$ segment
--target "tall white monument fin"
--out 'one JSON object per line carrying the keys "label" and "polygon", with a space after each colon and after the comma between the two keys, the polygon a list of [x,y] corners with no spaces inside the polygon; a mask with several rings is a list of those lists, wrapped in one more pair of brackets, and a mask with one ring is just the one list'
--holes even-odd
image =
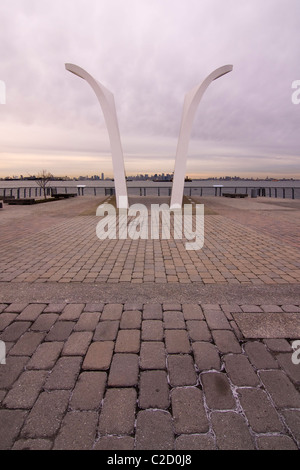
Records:
{"label": "tall white monument fin", "polygon": [[113,168],[116,198],[117,208],[128,208],[128,199],[124,164],[124,160],[119,129],[114,98],[113,94],[83,69],[76,65],[67,63],[65,66],[66,70],[71,72],[87,81],[94,91],[101,106],[109,135],[112,157]]}

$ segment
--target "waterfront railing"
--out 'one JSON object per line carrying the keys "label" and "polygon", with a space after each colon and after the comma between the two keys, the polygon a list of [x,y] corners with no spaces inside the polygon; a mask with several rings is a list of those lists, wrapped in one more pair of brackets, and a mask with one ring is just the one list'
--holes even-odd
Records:
{"label": "waterfront railing", "polygon": [[[191,197],[195,196],[200,197],[211,196],[222,197],[225,193],[233,195],[247,195],[251,197],[268,197],[288,199],[300,199],[300,187],[260,186],[213,186],[196,186],[190,185],[184,187],[184,195]],[[54,191],[65,194],[75,194],[79,196],[109,196],[115,193],[114,187],[110,186],[105,187],[95,186],[53,186],[46,187],[46,194],[50,197]],[[22,187],[12,187],[0,188],[0,198],[5,199],[14,198],[18,199],[35,198],[40,198],[44,197],[43,189],[36,186],[26,186]],[[128,186],[128,196],[171,196],[172,185],[163,184],[152,186]]]}

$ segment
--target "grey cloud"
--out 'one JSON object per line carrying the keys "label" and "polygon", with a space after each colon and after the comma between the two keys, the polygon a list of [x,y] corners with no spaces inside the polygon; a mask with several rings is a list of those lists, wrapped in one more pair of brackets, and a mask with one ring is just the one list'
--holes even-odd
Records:
{"label": "grey cloud", "polygon": [[[235,145],[237,154],[244,146],[250,151],[235,160],[237,174],[250,166],[256,171],[253,159],[267,148],[299,158],[300,139],[299,135],[300,107],[291,103],[291,82],[300,78],[300,64],[298,58],[300,3],[296,0],[287,3],[282,0],[249,1],[243,0],[163,0],[125,0],[62,0],[58,2],[26,0],[2,0],[0,7],[0,50],[1,54],[0,77],[7,84],[7,105],[0,108],[0,125],[10,126],[11,131],[5,139],[5,149],[13,151],[15,144],[25,152],[44,145],[46,151],[76,152],[76,148],[89,154],[110,152],[105,125],[101,111],[92,91],[85,82],[65,71],[64,62],[73,62],[85,68],[114,93],[120,126],[121,136],[128,165],[132,154],[144,155],[144,166],[147,167],[146,157],[155,159],[161,153],[167,167],[175,153],[185,93],[200,82],[215,68],[228,63],[235,65],[233,72],[211,84],[200,105],[193,129],[190,156],[192,163],[195,143],[202,142],[197,147],[199,157],[212,142],[229,149]],[[278,170],[278,165],[267,159],[270,172]],[[30,134],[30,142],[24,137],[26,129]],[[14,133],[20,126],[24,126],[24,132]],[[291,172],[295,173],[295,166],[291,163]],[[262,161],[259,166],[265,171]]]}

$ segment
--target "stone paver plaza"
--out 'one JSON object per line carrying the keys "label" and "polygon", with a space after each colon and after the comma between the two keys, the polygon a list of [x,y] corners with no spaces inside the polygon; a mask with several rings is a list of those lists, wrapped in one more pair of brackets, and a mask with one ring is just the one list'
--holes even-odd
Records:
{"label": "stone paver plaza", "polygon": [[0,257],[0,339],[6,345],[6,364],[0,365],[0,449],[188,450],[225,449],[300,449],[300,366],[292,361],[292,342],[300,338],[300,299],[299,202],[283,200],[225,200],[221,198],[205,198],[205,245],[201,251],[187,252],[181,240],[98,240],[95,234],[97,219],[93,214],[98,201],[84,197],[32,207],[5,207],[0,215],[1,238]]}

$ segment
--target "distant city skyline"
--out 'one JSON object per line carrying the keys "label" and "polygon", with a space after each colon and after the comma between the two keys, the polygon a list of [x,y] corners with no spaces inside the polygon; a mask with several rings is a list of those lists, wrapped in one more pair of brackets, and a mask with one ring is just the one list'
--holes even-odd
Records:
{"label": "distant city skyline", "polygon": [[[277,178],[273,176],[261,177],[242,177],[237,175],[233,176],[226,175],[218,177],[216,176],[212,176],[205,178],[200,178],[194,177],[194,180],[216,180],[221,181],[244,180],[268,180],[272,181],[285,180],[299,180],[293,177],[289,178],[281,177]],[[138,174],[125,176],[127,180],[143,180],[172,181],[173,173],[161,173],[147,174],[138,173]],[[105,176],[103,172],[101,175],[81,175],[73,177],[66,175],[53,175],[53,180],[85,180],[100,181],[111,180],[114,178],[111,176]],[[14,175],[12,176],[0,177],[0,181],[20,180],[27,181],[33,181],[38,178],[37,175],[26,176],[20,175]],[[186,175],[186,179],[192,180],[189,175]]]}
{"label": "distant city skyline", "polygon": [[226,64],[234,64],[233,72],[210,85],[197,112],[189,149],[187,175],[193,178],[206,178],[211,175],[238,174],[242,177],[265,177],[271,174],[275,177],[300,178],[300,104],[291,98],[295,91],[293,84],[300,80],[299,39],[300,1],[292,0],[287,3],[282,0],[226,0],[189,0],[188,4],[182,0],[111,0],[89,0],[89,5],[83,0],[62,0],[58,3],[47,0],[15,0],[0,2],[0,48],[1,54],[0,81],[5,87],[5,101],[2,95],[0,109],[0,176],[37,173],[44,168],[54,174],[75,176],[105,173],[109,177],[113,177],[108,135],[103,116],[92,92],[84,81],[66,72],[64,64],[69,61],[83,67],[114,93],[123,149],[126,174],[173,172],[184,96],[216,68]]}

